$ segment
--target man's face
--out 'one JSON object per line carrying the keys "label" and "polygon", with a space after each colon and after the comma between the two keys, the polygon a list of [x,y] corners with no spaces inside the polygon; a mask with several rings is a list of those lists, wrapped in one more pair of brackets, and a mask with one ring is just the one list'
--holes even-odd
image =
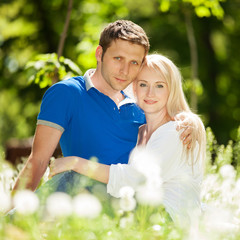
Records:
{"label": "man's face", "polygon": [[145,56],[145,50],[143,46],[126,41],[118,39],[118,40],[112,42],[110,46],[106,51],[102,60],[102,48],[98,49],[99,53],[96,55],[101,72],[102,77],[106,82],[113,90],[118,91],[125,89],[136,77],[141,67],[142,62]]}

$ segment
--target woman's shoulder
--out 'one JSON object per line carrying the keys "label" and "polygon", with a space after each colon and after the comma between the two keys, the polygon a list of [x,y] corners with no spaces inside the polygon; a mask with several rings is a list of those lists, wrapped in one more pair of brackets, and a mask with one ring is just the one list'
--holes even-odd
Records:
{"label": "woman's shoulder", "polygon": [[179,136],[179,131],[176,130],[177,126],[177,122],[175,121],[170,121],[162,125],[158,128],[155,131],[152,135],[152,137],[153,139],[158,138],[166,138],[166,137],[170,138],[174,138],[178,136]]}
{"label": "woman's shoulder", "polygon": [[171,149],[175,149],[181,147],[180,140],[179,132],[176,129],[177,125],[175,121],[170,121],[165,124],[161,126],[157,129],[155,131],[152,135],[148,142],[147,146],[151,148],[162,149],[167,148],[164,150]]}

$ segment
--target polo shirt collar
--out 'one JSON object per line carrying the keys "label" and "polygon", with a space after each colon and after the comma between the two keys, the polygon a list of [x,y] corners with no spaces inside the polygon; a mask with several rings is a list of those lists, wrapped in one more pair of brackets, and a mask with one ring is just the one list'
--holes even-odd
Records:
{"label": "polo shirt collar", "polygon": [[[96,88],[95,87],[93,84],[90,76],[95,72],[95,69],[90,69],[86,71],[83,77],[85,81],[86,89],[87,91],[92,88]],[[135,103],[137,102],[133,99],[129,97],[122,91],[120,92],[123,94],[125,98],[120,102],[118,107],[119,107],[125,104],[131,103]]]}
{"label": "polo shirt collar", "polygon": [[95,69],[91,69],[87,70],[83,77],[85,81],[86,87],[87,92],[89,89],[93,87],[94,88],[95,88],[93,84],[90,76],[94,73]]}

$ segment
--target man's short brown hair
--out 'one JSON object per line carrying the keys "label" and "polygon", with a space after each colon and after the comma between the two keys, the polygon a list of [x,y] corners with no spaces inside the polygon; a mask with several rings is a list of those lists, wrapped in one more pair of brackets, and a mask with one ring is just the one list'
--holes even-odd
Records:
{"label": "man's short brown hair", "polygon": [[102,58],[107,49],[111,45],[112,41],[119,39],[124,40],[143,46],[145,50],[145,54],[147,54],[149,50],[150,46],[148,38],[144,30],[138,25],[128,20],[118,20],[114,22],[107,25],[102,32],[100,37],[99,44],[103,49],[103,51]]}

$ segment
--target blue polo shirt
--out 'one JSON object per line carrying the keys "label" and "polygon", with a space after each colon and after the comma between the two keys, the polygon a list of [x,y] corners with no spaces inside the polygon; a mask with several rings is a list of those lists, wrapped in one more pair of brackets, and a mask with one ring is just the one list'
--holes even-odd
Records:
{"label": "blue polo shirt", "polygon": [[125,95],[125,99],[117,106],[113,100],[96,89],[93,85],[89,76],[89,70],[83,77],[81,76],[72,78],[58,82],[49,88],[44,95],[42,102],[37,124],[45,125],[53,127],[62,131],[63,133],[60,140],[60,145],[64,156],[77,156],[89,159],[92,157],[96,157],[100,163],[108,164],[127,163],[130,151],[135,147],[137,140],[139,126],[145,123],[145,117],[143,112],[134,102],[134,101]]}

